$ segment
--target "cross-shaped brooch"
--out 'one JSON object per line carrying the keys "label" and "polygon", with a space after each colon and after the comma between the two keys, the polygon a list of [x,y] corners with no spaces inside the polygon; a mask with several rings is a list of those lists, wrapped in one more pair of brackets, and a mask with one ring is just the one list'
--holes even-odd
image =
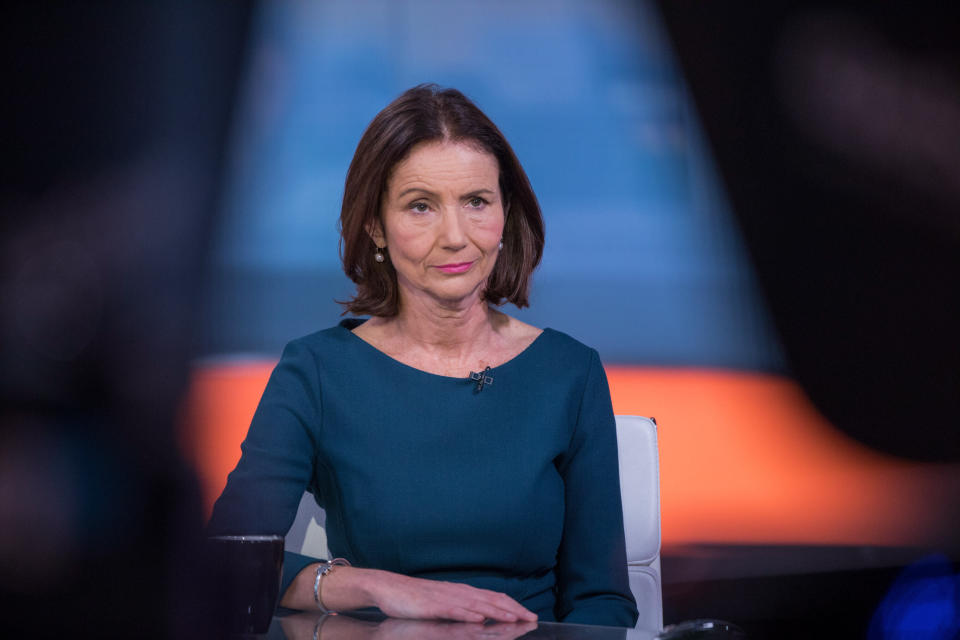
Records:
{"label": "cross-shaped brooch", "polygon": [[470,372],[470,379],[477,382],[476,391],[478,392],[482,391],[485,385],[492,385],[493,381],[492,376],[487,375],[491,369],[488,365],[483,372]]}

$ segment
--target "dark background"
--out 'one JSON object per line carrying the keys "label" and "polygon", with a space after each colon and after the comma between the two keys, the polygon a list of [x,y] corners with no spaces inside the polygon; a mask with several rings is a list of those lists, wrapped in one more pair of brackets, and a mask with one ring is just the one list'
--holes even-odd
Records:
{"label": "dark background", "polygon": [[[0,369],[0,609],[8,627],[28,636],[187,637],[205,633],[189,603],[196,601],[195,546],[203,520],[193,472],[179,455],[173,426],[192,358],[212,343],[210,315],[199,317],[206,271],[225,207],[225,177],[256,11],[247,3],[169,3],[160,4],[7,5],[0,20],[4,96],[2,126]],[[756,6],[735,2],[683,2],[660,6],[749,254],[755,274],[779,339],[763,329],[748,358],[725,363],[793,374],[836,427],[876,449],[918,461],[958,461],[960,413],[960,300],[960,185],[957,17],[954,10],[896,3]],[[956,549],[881,550],[726,546],[664,550],[665,621],[712,616],[737,621],[759,638],[860,634],[905,567],[937,550],[945,555],[911,578],[917,586],[956,575]],[[640,351],[634,361],[665,364],[668,351]],[[705,339],[715,365],[731,354]],[[565,274],[561,252],[546,273]],[[759,299],[746,284],[742,299]]]}

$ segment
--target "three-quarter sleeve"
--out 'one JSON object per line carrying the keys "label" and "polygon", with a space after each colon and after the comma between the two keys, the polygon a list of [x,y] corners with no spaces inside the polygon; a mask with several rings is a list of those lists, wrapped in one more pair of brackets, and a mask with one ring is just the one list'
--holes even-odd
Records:
{"label": "three-quarter sleeve", "polygon": [[[228,534],[286,534],[294,521],[302,495],[313,474],[321,412],[319,386],[315,359],[308,349],[297,340],[287,345],[279,362],[270,377],[241,448],[242,455],[235,469],[229,474],[225,489],[215,504],[207,530],[209,535]],[[284,593],[298,572],[317,559],[289,552],[285,554],[280,594]]]}
{"label": "three-quarter sleeve", "polygon": [[591,350],[591,359],[573,435],[568,450],[559,461],[558,468],[564,481],[565,507],[563,535],[557,558],[558,595],[555,612],[558,620],[566,622],[631,627],[635,625],[638,613],[628,582],[617,450],[616,427],[606,375],[595,350]]}

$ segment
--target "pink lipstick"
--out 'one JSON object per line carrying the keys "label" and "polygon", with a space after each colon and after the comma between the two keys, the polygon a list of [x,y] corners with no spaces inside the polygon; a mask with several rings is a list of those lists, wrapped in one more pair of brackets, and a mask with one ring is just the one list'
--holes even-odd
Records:
{"label": "pink lipstick", "polygon": [[435,267],[445,273],[453,274],[462,273],[468,270],[472,266],[473,262],[464,262],[462,263],[454,263],[442,265],[438,265]]}

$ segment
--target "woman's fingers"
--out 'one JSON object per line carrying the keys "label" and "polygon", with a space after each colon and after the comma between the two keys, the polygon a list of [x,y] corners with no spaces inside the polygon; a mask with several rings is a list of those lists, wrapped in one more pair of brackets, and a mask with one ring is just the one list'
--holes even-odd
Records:
{"label": "woman's fingers", "polygon": [[[484,618],[500,622],[535,621],[537,616],[505,594],[458,584],[442,583],[447,584],[454,589],[457,597],[463,599],[463,608],[469,611],[481,614]],[[473,621],[476,616],[472,616],[469,620]]]}
{"label": "woman's fingers", "polygon": [[471,622],[482,622],[488,619],[500,622],[535,621],[537,616],[505,594],[460,584],[413,578],[391,574],[387,579],[386,588],[377,599],[378,606],[386,614],[394,617],[428,619],[444,619]]}
{"label": "woman's fingers", "polygon": [[484,619],[489,619],[501,622],[514,622],[518,619],[517,615],[507,610],[485,602],[479,601],[474,601],[468,608],[470,611],[481,614]]}
{"label": "woman's fingers", "polygon": [[487,616],[472,608],[468,609],[468,608],[458,606],[451,609],[449,619],[466,622],[484,622],[487,618]]}
{"label": "woman's fingers", "polygon": [[467,608],[470,610],[483,614],[485,618],[501,622],[532,621],[537,617],[514,601],[504,602],[502,598],[496,597],[501,594],[493,594],[490,599],[478,598],[472,601]]}
{"label": "woman's fingers", "polygon": [[524,621],[533,622],[537,620],[537,616],[517,602],[517,601],[503,593],[489,592],[494,594],[497,598],[496,605],[514,615],[516,620],[520,620]]}

